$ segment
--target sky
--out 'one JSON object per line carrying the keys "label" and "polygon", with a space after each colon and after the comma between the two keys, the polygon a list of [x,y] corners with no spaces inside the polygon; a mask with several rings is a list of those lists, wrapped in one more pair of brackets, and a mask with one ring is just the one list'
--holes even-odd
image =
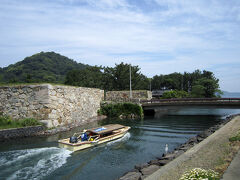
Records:
{"label": "sky", "polygon": [[0,67],[4,67],[22,60],[26,57],[42,51],[52,51],[68,57],[78,62],[91,65],[113,66],[122,62],[137,65],[141,68],[141,72],[150,78],[156,75],[173,73],[174,72],[192,72],[197,69],[212,71],[219,80],[221,90],[240,93],[240,0],[33,0],[0,0]]}

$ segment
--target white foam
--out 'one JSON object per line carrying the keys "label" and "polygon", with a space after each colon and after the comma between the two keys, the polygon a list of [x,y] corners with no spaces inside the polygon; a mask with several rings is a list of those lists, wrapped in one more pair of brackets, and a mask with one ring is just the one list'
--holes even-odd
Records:
{"label": "white foam", "polygon": [[25,159],[31,158],[32,156],[36,156],[47,151],[58,150],[58,148],[54,147],[50,147],[52,148],[42,148],[32,149],[20,150],[5,152],[2,154],[0,155],[4,158],[0,159],[0,163],[2,159],[3,163],[0,164],[0,168],[2,166],[7,166],[17,162],[22,161]]}
{"label": "white foam", "polygon": [[[72,152],[67,150],[54,147],[49,147],[51,148],[43,148],[23,150],[5,152],[0,154],[1,156],[0,161],[1,163],[0,167],[3,169],[3,173],[8,174],[7,180],[8,179],[10,180],[15,179],[40,179],[48,175],[64,164],[66,163],[68,157],[69,157],[71,153]],[[14,167],[14,168],[10,168],[10,167]],[[14,162],[14,166],[13,165]]]}
{"label": "white foam", "polygon": [[128,131],[124,136],[120,138],[113,141],[107,143],[107,146],[109,146],[116,143],[126,141],[131,137],[131,135]]}

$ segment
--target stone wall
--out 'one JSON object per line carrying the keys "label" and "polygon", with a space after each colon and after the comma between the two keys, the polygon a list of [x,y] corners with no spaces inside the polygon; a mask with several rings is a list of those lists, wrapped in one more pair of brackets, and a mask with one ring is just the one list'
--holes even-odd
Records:
{"label": "stone wall", "polygon": [[104,96],[104,91],[99,89],[91,88],[78,87],[66,86],[58,86],[47,84],[43,84],[41,85],[32,85],[10,86],[0,87],[0,112],[2,112],[6,115],[8,115],[16,119],[31,117],[38,119],[47,124],[48,127],[53,127],[66,125],[74,123],[75,124],[82,123],[95,116],[97,116],[97,111],[100,107],[100,103]]}
{"label": "stone wall", "polygon": [[[107,101],[111,101],[126,102],[131,101],[130,98],[130,91],[110,91],[106,92],[106,95],[105,100]],[[152,99],[152,95],[151,91],[143,90],[135,90],[137,91],[132,91],[132,99],[148,100]]]}

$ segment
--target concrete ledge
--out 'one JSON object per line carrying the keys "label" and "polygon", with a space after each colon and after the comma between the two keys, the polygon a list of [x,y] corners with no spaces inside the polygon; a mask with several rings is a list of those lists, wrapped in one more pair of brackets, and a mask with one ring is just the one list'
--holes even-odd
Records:
{"label": "concrete ledge", "polygon": [[40,132],[44,131],[44,127],[42,126],[29,126],[31,127],[16,128],[0,130],[0,141],[3,141],[7,139],[14,138],[24,137],[37,135]]}

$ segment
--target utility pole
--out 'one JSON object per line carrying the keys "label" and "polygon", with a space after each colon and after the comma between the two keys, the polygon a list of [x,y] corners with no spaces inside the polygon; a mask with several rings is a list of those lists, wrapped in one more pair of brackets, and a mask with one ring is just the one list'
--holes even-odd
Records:
{"label": "utility pole", "polygon": [[130,99],[132,99],[132,90],[131,77],[131,63],[130,66],[130,70],[129,68],[130,76]]}
{"label": "utility pole", "polygon": [[152,88],[151,87],[151,81],[152,79],[150,77],[150,92]]}

